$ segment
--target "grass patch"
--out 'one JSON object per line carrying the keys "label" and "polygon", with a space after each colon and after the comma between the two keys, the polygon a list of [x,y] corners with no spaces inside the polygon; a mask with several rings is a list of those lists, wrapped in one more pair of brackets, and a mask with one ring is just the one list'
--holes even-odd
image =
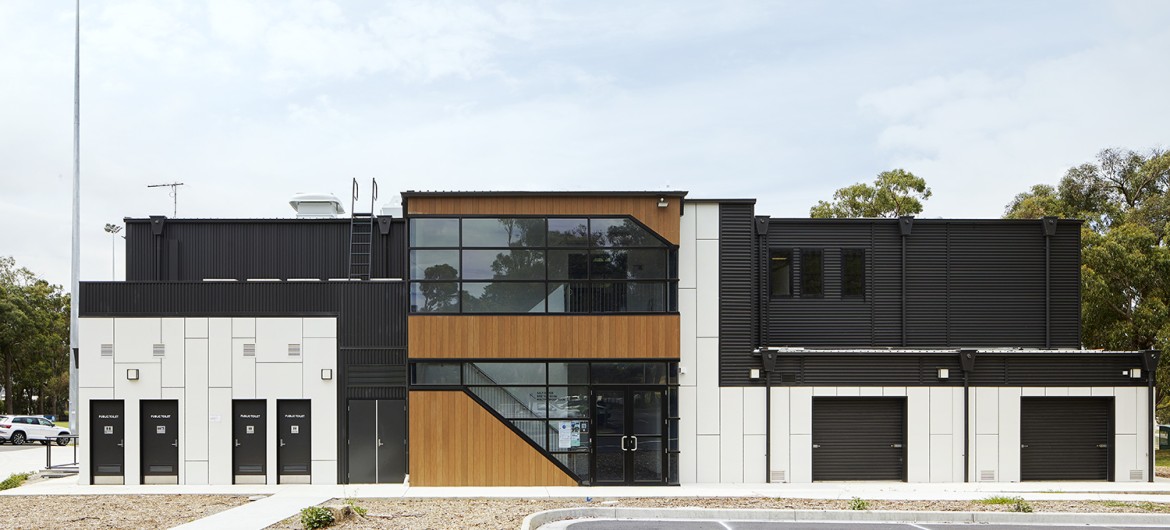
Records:
{"label": "grass patch", "polygon": [[976,500],[975,502],[986,505],[1001,505],[1012,504],[1017,501],[1018,497],[998,496],[991,496],[986,498]]}
{"label": "grass patch", "polygon": [[865,500],[858,497],[853,497],[848,504],[848,509],[860,511],[869,510],[870,508],[869,502]]}
{"label": "grass patch", "polygon": [[1160,467],[1170,467],[1170,450],[1161,450],[1155,452],[1155,466]]}
{"label": "grass patch", "polygon": [[15,488],[21,486],[33,473],[14,473],[6,479],[0,482],[0,490],[5,490]]}

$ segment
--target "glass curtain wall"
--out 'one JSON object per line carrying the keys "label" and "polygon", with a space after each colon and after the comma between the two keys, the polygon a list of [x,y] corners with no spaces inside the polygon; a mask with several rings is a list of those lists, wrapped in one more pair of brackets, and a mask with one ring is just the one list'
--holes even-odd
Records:
{"label": "glass curtain wall", "polygon": [[517,314],[567,313],[656,313],[677,311],[677,249],[629,218],[556,218],[534,217],[496,218],[410,218],[409,265],[412,313]]}

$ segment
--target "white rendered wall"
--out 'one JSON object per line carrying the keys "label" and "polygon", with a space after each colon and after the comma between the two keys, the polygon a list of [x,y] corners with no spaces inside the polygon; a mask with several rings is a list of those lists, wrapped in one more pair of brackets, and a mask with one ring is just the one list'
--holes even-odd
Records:
{"label": "white rendered wall", "polygon": [[[88,444],[89,401],[95,399],[123,400],[125,415],[125,484],[140,484],[140,401],[146,399],[172,399],[178,401],[180,419],[179,484],[231,484],[232,423],[232,399],[266,399],[269,411],[267,483],[276,484],[276,404],[279,399],[311,399],[313,416],[312,479],[315,484],[336,484],[337,468],[336,379],[321,380],[321,369],[337,371],[336,322],[335,318],[191,318],[80,318],[79,418],[78,427],[81,440],[79,483],[90,483]],[[101,357],[101,344],[114,344],[113,356]],[[244,344],[256,344],[256,357],[244,357]],[[288,355],[290,343],[302,346],[300,356]],[[165,344],[165,355],[157,358],[153,351],[155,344]],[[127,369],[139,369],[139,380],[127,380]]]}

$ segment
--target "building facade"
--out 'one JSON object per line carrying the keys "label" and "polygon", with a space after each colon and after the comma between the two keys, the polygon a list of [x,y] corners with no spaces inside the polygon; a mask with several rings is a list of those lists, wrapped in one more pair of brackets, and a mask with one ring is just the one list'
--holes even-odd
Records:
{"label": "building facade", "polygon": [[84,282],[81,293],[80,391],[83,483],[410,483],[414,485],[654,485],[872,480],[923,482],[1054,480],[1152,481],[1152,386],[1158,353],[1079,350],[1079,222],[1070,220],[776,219],[756,215],[753,200],[692,200],[677,192],[404,192],[402,215],[355,214],[349,219],[127,219],[127,277],[125,282]]}

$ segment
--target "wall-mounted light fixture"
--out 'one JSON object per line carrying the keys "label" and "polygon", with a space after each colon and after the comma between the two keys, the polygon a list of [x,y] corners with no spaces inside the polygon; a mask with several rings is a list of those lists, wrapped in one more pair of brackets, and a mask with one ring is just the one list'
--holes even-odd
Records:
{"label": "wall-mounted light fixture", "polygon": [[752,379],[759,379],[760,377],[760,369],[755,368],[751,368],[749,372],[749,378]]}
{"label": "wall-mounted light fixture", "polygon": [[1132,368],[1129,372],[1129,374],[1128,374],[1131,378],[1138,379],[1142,377],[1142,369],[1140,368]]}
{"label": "wall-mounted light fixture", "polygon": [[667,197],[659,197],[658,199],[657,206],[660,208],[665,208],[668,206],[668,202],[666,198]]}
{"label": "wall-mounted light fixture", "polygon": [[949,369],[947,368],[938,368],[937,374],[939,379],[948,379],[949,377]]}
{"label": "wall-mounted light fixture", "polygon": [[321,369],[320,376],[322,380],[331,380],[333,377],[333,369]]}
{"label": "wall-mounted light fixture", "polygon": [[139,369],[126,369],[126,376],[127,380],[135,381],[139,380],[140,374]]}

